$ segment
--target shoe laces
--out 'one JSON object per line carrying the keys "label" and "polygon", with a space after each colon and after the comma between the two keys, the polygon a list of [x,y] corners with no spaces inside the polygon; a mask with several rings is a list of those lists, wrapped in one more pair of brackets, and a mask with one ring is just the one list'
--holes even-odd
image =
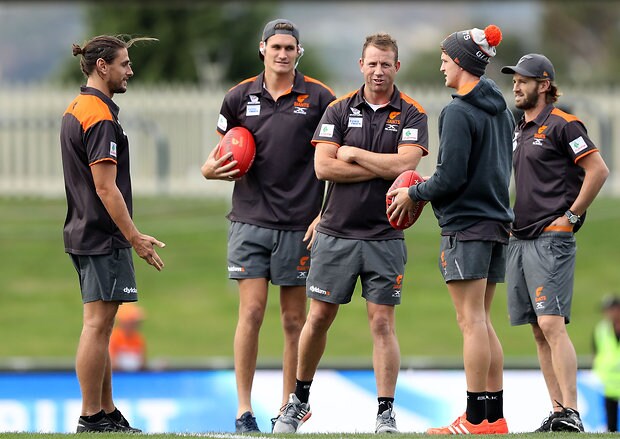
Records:
{"label": "shoe laces", "polygon": [[391,409],[387,409],[379,415],[382,424],[387,424],[391,426],[395,426],[396,422],[395,417]]}
{"label": "shoe laces", "polygon": [[245,429],[252,430],[256,430],[257,426],[255,419],[253,416],[245,416],[241,418],[240,419],[241,423]]}

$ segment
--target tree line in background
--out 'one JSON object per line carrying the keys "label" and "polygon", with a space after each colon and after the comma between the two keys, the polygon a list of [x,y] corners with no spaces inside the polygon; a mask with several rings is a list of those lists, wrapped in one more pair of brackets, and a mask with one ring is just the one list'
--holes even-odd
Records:
{"label": "tree line in background", "polygon": [[[132,51],[131,56],[141,83],[156,83],[165,82],[199,84],[206,86],[236,83],[262,70],[263,66],[257,55],[257,48],[263,24],[278,14],[278,2],[253,2],[193,3],[178,3],[171,5],[164,2],[94,4],[87,6],[87,27],[89,35],[120,34],[132,29],[132,36],[153,36],[160,40],[156,43],[144,43],[139,50]],[[563,73],[558,80],[561,85],[581,83],[597,85],[610,85],[619,83],[620,59],[620,5],[617,1],[591,0],[587,1],[551,1],[542,3],[541,40],[538,47],[527,47],[523,42],[522,35],[506,34],[488,71],[492,75],[499,74],[500,66],[514,63],[526,52],[543,52],[552,59],[557,70]],[[441,86],[443,81],[439,71],[439,41],[436,47],[416,54],[401,70],[400,81]],[[318,50],[304,41],[305,50],[302,72],[330,84],[339,79],[331,77],[329,68],[323,62]],[[84,81],[73,60],[67,63],[61,74],[61,79],[75,82]],[[485,27],[485,23],[473,23],[472,26]]]}

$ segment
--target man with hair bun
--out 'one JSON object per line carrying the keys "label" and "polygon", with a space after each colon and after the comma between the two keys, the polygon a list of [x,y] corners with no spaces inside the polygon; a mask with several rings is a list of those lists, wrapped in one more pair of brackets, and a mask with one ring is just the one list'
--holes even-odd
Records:
{"label": "man with hair bun", "polygon": [[151,38],[136,38],[126,41],[118,37],[103,35],[92,38],[83,47],[73,44],[73,56],[81,55],[80,66],[87,80],[80,93],[68,106],[63,116],[60,137],[67,206],[67,213],[64,229],[64,244],[78,273],[83,303],[83,325],[76,357],[76,370],[82,396],[81,416],[78,421],[77,432],[141,432],[131,426],[115,405],[112,396],[112,370],[109,352],[109,340],[120,303],[137,301],[138,297],[131,249],[160,272],[165,265],[154,248],[165,245],[153,237],[139,232],[132,219],[132,193],[131,189],[128,139],[118,120],[119,108],[112,100],[114,94],[126,92],[128,80],[134,75],[127,49],[139,40],[155,40]]}
{"label": "man with hair bun", "polygon": [[489,25],[483,30],[475,28],[450,34],[441,44],[441,71],[445,76],[445,85],[456,90],[450,103],[442,111],[439,118],[440,143],[436,171],[426,181],[409,188],[396,189],[388,194],[396,196],[388,211],[392,220],[402,218],[412,210],[414,201],[430,201],[441,228],[439,267],[455,307],[457,321],[463,337],[463,356],[467,390],[466,411],[449,426],[429,429],[427,434],[501,434],[509,432],[503,413],[503,350],[492,324],[490,312],[497,282],[504,282],[506,247],[508,243],[510,223],[513,217],[509,202],[509,188],[512,158],[512,132],[516,124],[497,85],[483,74],[502,37],[501,31],[497,26]]}

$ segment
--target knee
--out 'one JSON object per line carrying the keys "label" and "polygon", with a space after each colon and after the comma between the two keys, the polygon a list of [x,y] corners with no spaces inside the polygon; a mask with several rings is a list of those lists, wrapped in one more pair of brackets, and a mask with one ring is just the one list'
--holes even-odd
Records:
{"label": "knee", "polygon": [[388,316],[382,315],[377,315],[373,317],[370,325],[373,336],[385,337],[393,335],[395,332],[393,321]]}
{"label": "knee", "polygon": [[285,334],[298,335],[301,331],[303,327],[306,320],[305,309],[304,312],[283,312],[281,317],[283,330]]}
{"label": "knee", "polygon": [[260,306],[247,306],[242,311],[239,316],[240,322],[253,328],[259,328],[262,324],[264,317],[264,308]]}

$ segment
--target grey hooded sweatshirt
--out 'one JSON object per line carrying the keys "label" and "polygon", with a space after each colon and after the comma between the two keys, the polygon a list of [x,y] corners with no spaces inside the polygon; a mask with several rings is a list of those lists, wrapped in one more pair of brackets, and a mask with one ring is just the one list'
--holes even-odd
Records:
{"label": "grey hooded sweatshirt", "polygon": [[509,190],[512,162],[512,139],[515,126],[514,118],[496,84],[491,80],[483,76],[480,80],[470,91],[463,95],[456,93],[452,95],[453,99],[442,111],[439,118],[439,134],[440,142],[436,171],[427,181],[411,187],[408,193],[413,200],[423,200],[430,201],[442,232],[455,232],[464,230],[483,220],[510,223],[514,217],[510,207]]}

